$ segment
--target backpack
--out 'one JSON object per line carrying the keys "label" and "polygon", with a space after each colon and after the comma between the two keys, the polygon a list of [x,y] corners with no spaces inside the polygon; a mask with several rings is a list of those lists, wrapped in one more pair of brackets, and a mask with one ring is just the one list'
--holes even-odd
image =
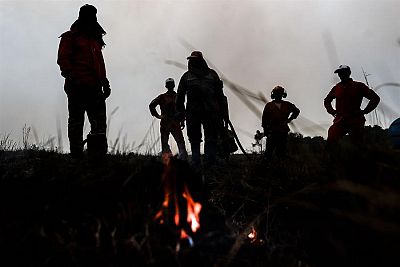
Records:
{"label": "backpack", "polygon": [[228,158],[230,154],[235,153],[238,149],[238,147],[236,143],[233,131],[225,127],[223,127],[220,132],[218,140],[218,146],[217,144],[218,150],[218,154],[223,158]]}

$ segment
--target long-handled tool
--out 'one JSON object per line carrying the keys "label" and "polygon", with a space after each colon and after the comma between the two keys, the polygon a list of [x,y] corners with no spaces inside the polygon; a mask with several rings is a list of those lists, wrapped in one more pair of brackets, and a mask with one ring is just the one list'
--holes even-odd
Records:
{"label": "long-handled tool", "polygon": [[248,158],[249,158],[249,156],[245,150],[244,149],[237,135],[233,125],[231,121],[229,119],[228,121],[228,125],[229,125],[231,129],[235,139],[240,149],[244,155]]}

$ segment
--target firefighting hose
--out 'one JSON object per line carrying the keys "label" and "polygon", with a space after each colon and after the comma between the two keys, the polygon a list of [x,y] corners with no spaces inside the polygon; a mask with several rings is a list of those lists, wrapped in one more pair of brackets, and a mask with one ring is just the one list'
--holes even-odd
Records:
{"label": "firefighting hose", "polygon": [[240,149],[245,156],[249,159],[249,155],[247,153],[244,149],[237,135],[233,125],[231,121],[228,119],[227,121],[229,126],[230,126],[231,129],[235,139]]}

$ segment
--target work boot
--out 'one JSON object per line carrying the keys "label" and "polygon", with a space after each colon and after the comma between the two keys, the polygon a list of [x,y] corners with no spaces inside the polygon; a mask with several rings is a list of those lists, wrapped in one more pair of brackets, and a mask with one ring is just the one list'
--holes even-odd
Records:
{"label": "work boot", "polygon": [[76,163],[82,161],[83,159],[84,154],[83,153],[83,141],[79,142],[73,141],[72,143],[70,139],[70,156],[73,163]]}
{"label": "work boot", "polygon": [[89,133],[87,136],[87,148],[89,161],[93,163],[105,161],[104,160],[107,153],[108,147],[106,135],[102,133],[96,134]]}

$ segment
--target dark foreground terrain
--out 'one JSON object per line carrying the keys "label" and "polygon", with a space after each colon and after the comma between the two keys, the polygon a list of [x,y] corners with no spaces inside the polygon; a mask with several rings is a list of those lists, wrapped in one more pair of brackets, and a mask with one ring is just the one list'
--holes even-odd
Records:
{"label": "dark foreground terrain", "polygon": [[331,156],[324,151],[325,141],[321,138],[306,138],[291,135],[289,156],[285,161],[261,162],[259,155],[233,155],[230,160],[203,172],[193,170],[187,163],[173,160],[175,185],[179,188],[183,182],[187,183],[194,199],[202,204],[200,216],[200,230],[195,233],[187,231],[193,239],[193,244],[179,238],[180,229],[176,227],[167,210],[163,225],[153,219],[160,209],[164,198],[162,177],[166,170],[159,157],[136,155],[110,155],[100,164],[89,164],[86,160],[80,163],[71,162],[68,155],[36,150],[0,151],[0,247],[2,266],[235,266],[400,266],[400,154],[390,146],[383,129],[369,128],[365,147],[361,151],[344,141]]}

